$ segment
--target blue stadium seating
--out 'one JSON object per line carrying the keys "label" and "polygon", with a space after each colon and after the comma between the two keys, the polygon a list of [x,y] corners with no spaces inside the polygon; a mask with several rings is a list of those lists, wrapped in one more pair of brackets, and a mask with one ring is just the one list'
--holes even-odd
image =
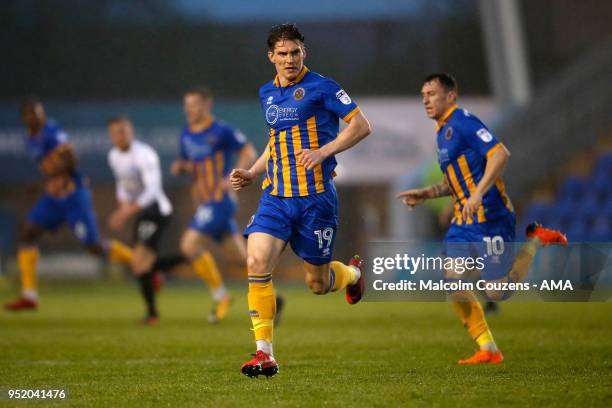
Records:
{"label": "blue stadium seating", "polygon": [[582,177],[570,176],[563,181],[553,202],[548,203],[536,202],[532,203],[528,206],[520,219],[519,227],[523,229],[531,222],[536,221],[550,227],[564,231],[567,235],[569,240],[574,242],[587,241],[601,242],[606,241],[612,241],[612,152],[599,157],[594,166],[592,175],[586,178]]}

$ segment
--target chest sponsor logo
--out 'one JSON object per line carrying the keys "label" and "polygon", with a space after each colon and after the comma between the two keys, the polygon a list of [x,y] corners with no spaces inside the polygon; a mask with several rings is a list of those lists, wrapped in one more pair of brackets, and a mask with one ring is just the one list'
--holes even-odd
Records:
{"label": "chest sponsor logo", "polygon": [[278,120],[279,114],[279,109],[277,105],[272,105],[267,108],[266,113],[266,119],[267,123],[271,125],[275,124]]}
{"label": "chest sponsor logo", "polygon": [[294,107],[280,107],[277,105],[271,105],[266,111],[266,120],[269,125],[273,125],[280,121],[295,121],[299,120],[298,108]]}
{"label": "chest sponsor logo", "polygon": [[449,161],[449,156],[448,149],[444,148],[442,149],[438,149],[438,160],[440,164],[441,164],[445,163]]}
{"label": "chest sponsor logo", "polygon": [[198,159],[211,153],[212,149],[211,145],[207,144],[199,144],[190,139],[186,139],[185,145],[188,155],[191,159]]}
{"label": "chest sponsor logo", "polygon": [[349,95],[342,89],[336,93],[336,95],[337,99],[342,103],[346,105],[352,104],[351,103],[352,101]]}

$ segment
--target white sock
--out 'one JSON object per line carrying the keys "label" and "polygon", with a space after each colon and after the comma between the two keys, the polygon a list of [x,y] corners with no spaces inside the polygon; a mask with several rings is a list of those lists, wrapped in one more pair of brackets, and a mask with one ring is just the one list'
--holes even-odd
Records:
{"label": "white sock", "polygon": [[349,265],[349,269],[350,267],[354,272],[355,270],[355,277],[354,281],[349,284],[352,285],[353,285],[357,283],[361,276],[361,270],[355,266],[351,265]]}
{"label": "white sock", "polygon": [[481,350],[485,350],[492,353],[496,353],[498,350],[498,349],[495,342],[490,342],[485,344],[480,347]]}
{"label": "white sock", "polygon": [[226,288],[222,285],[217,289],[213,291],[212,292],[212,296],[214,300],[218,302],[219,301],[223,299],[227,294],[227,292]]}
{"label": "white sock", "polygon": [[29,300],[36,301],[38,300],[38,297],[37,290],[33,289],[25,289],[23,290],[22,291],[22,297]]}
{"label": "white sock", "polygon": [[272,343],[265,340],[257,340],[256,343],[256,347],[258,351],[262,351],[269,355],[271,357],[273,357],[273,352]]}

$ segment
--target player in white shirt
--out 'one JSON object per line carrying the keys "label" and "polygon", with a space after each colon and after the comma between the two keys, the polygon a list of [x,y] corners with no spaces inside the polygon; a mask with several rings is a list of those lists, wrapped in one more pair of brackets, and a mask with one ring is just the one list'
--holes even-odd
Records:
{"label": "player in white shirt", "polygon": [[116,193],[118,206],[108,219],[110,230],[118,231],[123,229],[129,219],[135,217],[133,233],[133,257],[130,269],[138,279],[147,308],[147,313],[144,322],[152,325],[158,321],[153,280],[153,266],[158,256],[157,252],[160,237],[168,222],[173,209],[169,200],[163,191],[161,170],[159,156],[151,146],[134,138],[134,130],[130,119],[124,116],[117,116],[107,121],[107,129],[113,147],[108,153],[108,161],[116,180]]}

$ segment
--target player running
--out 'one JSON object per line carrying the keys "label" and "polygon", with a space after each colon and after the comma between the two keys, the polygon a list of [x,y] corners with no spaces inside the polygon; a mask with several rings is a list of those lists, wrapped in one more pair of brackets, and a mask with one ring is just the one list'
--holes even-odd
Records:
{"label": "player running", "polygon": [[172,164],[171,171],[173,175],[190,174],[194,179],[194,192],[199,205],[189,227],[182,236],[180,246],[182,254],[189,260],[197,274],[208,284],[213,298],[213,309],[208,319],[212,323],[220,321],[227,315],[231,302],[231,297],[224,285],[215,260],[208,249],[215,243],[219,245],[228,259],[242,266],[246,266],[246,246],[235,221],[236,204],[233,192],[228,191],[230,186],[228,178],[230,170],[238,155],[236,166],[243,167],[250,166],[256,158],[255,150],[242,133],[228,124],[213,117],[212,112],[213,95],[207,88],[194,88],[184,94],[184,108],[187,124],[180,136],[180,158]]}
{"label": "player running", "polygon": [[43,176],[44,193],[29,213],[25,225],[20,234],[17,260],[21,276],[22,296],[15,301],[5,305],[5,309],[13,311],[37,309],[38,305],[37,280],[37,264],[39,256],[37,241],[44,231],[53,231],[66,222],[88,252],[100,256],[109,256],[112,261],[130,263],[132,250],[114,239],[106,243],[100,240],[89,188],[85,184],[81,175],[77,170],[76,157],[72,145],[68,143],[68,136],[57,124],[54,120],[47,118],[43,105],[37,98],[31,98],[22,103],[21,116],[27,130],[26,147],[27,152],[37,164]]}
{"label": "player running", "polygon": [[107,121],[107,129],[113,147],[108,154],[108,161],[116,180],[116,195],[118,206],[109,218],[109,226],[111,230],[118,231],[122,230],[129,219],[135,218],[133,229],[133,255],[130,269],[138,279],[147,308],[147,313],[143,323],[152,324],[158,322],[158,313],[156,307],[152,268],[158,257],[157,253],[160,239],[169,221],[173,208],[163,189],[159,156],[151,146],[134,138],[134,130],[130,119],[124,116],[117,116]]}
{"label": "player running", "polygon": [[[527,240],[514,256],[513,243],[515,239],[515,216],[513,207],[506,191],[502,175],[510,153],[478,118],[457,106],[458,87],[454,78],[450,74],[438,73],[427,76],[420,92],[427,116],[437,122],[438,161],[445,178],[444,182],[423,188],[408,190],[397,195],[407,205],[412,207],[428,199],[451,195],[454,200],[454,216],[444,240],[445,255],[456,258],[470,256],[484,256],[486,266],[480,273],[480,279],[496,282],[521,282],[525,277],[539,247],[554,244],[567,245],[567,237],[558,231],[547,229],[537,224],[529,225],[527,232]],[[481,348],[472,357],[459,361],[459,364],[490,363],[501,363],[504,357],[496,344],[486,322],[482,308],[472,291],[457,291],[450,294],[453,305],[471,336]],[[492,300],[504,300],[512,294],[508,291],[488,290],[485,294]],[[444,274],[447,280],[466,279],[465,275],[448,269]]]}
{"label": "player running", "polygon": [[[303,36],[294,24],[282,24],[272,28],[267,39],[269,60],[275,67],[277,76],[260,88],[259,97],[269,129],[269,142],[265,151],[250,169],[238,168],[232,171],[231,180],[234,189],[239,190],[248,185],[265,172],[264,191],[257,210],[244,232],[247,237],[247,262],[249,289],[248,296],[249,310],[256,342],[256,357],[241,366],[242,373],[250,377],[261,375],[272,376],[278,372],[278,365],[273,354],[273,321],[276,310],[272,274],[280,255],[288,243],[302,260],[307,284],[314,294],[324,294],[346,288],[346,298],[351,305],[360,301],[363,291],[363,280],[360,269],[362,262],[357,255],[346,264],[331,260],[338,221],[336,192],[332,179],[336,165],[335,155],[355,145],[372,132],[365,116],[344,90],[332,80],[310,71],[304,65],[305,52]],[[339,117],[349,125],[339,134]]]}

